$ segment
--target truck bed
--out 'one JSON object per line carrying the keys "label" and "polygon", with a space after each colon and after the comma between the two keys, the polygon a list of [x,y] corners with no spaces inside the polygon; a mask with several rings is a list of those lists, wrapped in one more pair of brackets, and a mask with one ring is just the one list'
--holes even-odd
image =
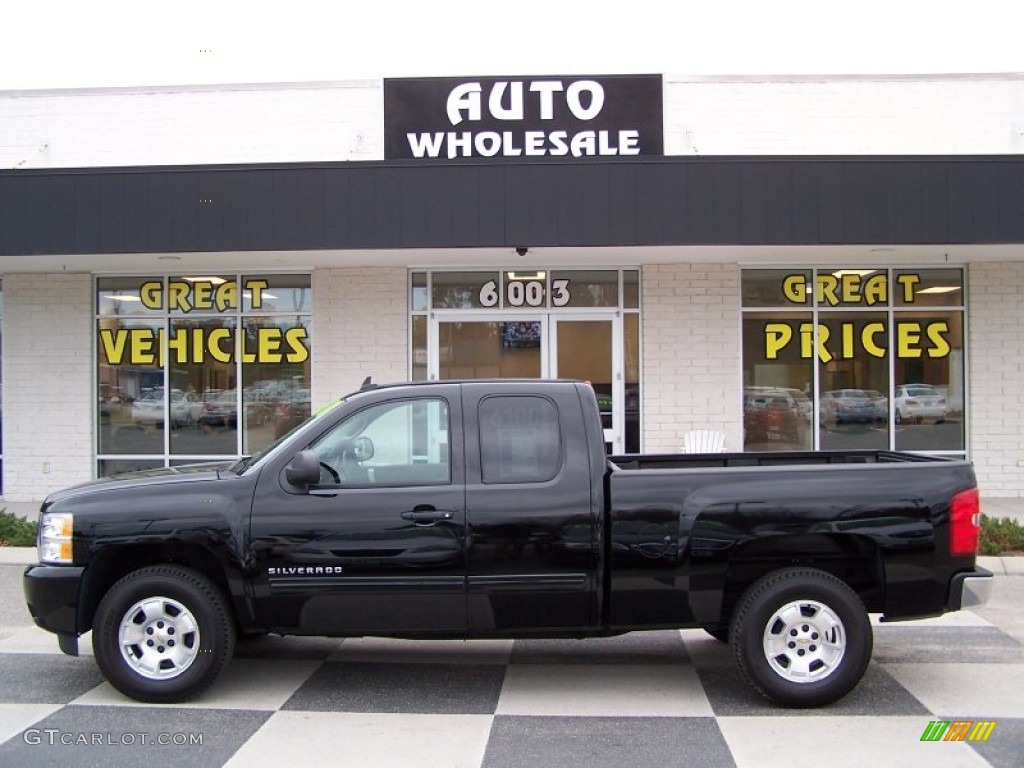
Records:
{"label": "truck bed", "polygon": [[700,454],[638,454],[610,456],[609,460],[616,468],[625,470],[746,467],[842,464],[909,463],[951,461],[942,457],[883,450],[853,450],[849,451],[833,451],[811,452],[794,451]]}

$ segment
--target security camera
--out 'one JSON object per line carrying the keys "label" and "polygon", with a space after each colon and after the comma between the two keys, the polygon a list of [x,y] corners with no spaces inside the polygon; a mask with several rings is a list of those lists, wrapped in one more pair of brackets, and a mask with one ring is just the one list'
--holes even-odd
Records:
{"label": "security camera", "polygon": [[515,249],[517,254],[520,256],[525,256],[529,250],[528,247],[520,246]]}

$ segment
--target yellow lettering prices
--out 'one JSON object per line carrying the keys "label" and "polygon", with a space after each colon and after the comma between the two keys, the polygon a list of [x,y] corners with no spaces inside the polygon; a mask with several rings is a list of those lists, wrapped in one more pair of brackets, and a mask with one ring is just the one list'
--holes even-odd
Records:
{"label": "yellow lettering prices", "polygon": [[[817,331],[817,357],[823,364],[838,359],[852,359],[862,352],[876,358],[884,358],[888,350],[885,323],[880,321],[864,323],[844,322],[816,325],[809,322],[795,323],[781,322],[765,322],[764,333],[765,359],[775,360],[793,345],[802,360],[814,358],[814,338]],[[946,358],[951,352],[949,323],[945,319],[928,322],[906,320],[894,322],[895,354],[900,359],[925,357],[931,359]]]}

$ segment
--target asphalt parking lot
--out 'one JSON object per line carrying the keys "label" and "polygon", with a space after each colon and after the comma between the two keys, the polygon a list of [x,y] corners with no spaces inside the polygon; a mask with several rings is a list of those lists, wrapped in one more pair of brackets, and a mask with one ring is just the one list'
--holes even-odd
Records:
{"label": "asphalt parking lot", "polygon": [[[1002,572],[1024,573],[1024,560],[990,562],[999,573],[990,605],[926,622],[877,626],[874,659],[860,687],[836,705],[812,711],[781,710],[765,703],[740,680],[727,648],[698,631],[637,633],[609,639],[540,641],[414,642],[369,639],[267,638],[242,644],[226,674],[202,698],[187,705],[138,705],[106,685],[89,654],[74,659],[59,654],[54,637],[32,626],[21,596],[21,565],[0,565],[0,766],[136,765],[158,760],[160,765],[303,766],[561,766],[802,766],[1019,766],[1024,752],[1024,577]],[[921,741],[932,721],[995,722],[986,742]]]}

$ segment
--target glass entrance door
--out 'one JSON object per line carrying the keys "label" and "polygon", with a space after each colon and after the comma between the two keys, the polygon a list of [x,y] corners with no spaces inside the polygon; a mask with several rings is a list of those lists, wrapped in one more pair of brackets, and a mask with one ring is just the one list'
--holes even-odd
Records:
{"label": "glass entrance door", "polygon": [[581,315],[552,316],[550,336],[551,377],[581,379],[591,383],[596,393],[601,414],[606,446],[611,453],[624,454],[624,391],[621,354],[622,345],[620,316],[603,313]]}

